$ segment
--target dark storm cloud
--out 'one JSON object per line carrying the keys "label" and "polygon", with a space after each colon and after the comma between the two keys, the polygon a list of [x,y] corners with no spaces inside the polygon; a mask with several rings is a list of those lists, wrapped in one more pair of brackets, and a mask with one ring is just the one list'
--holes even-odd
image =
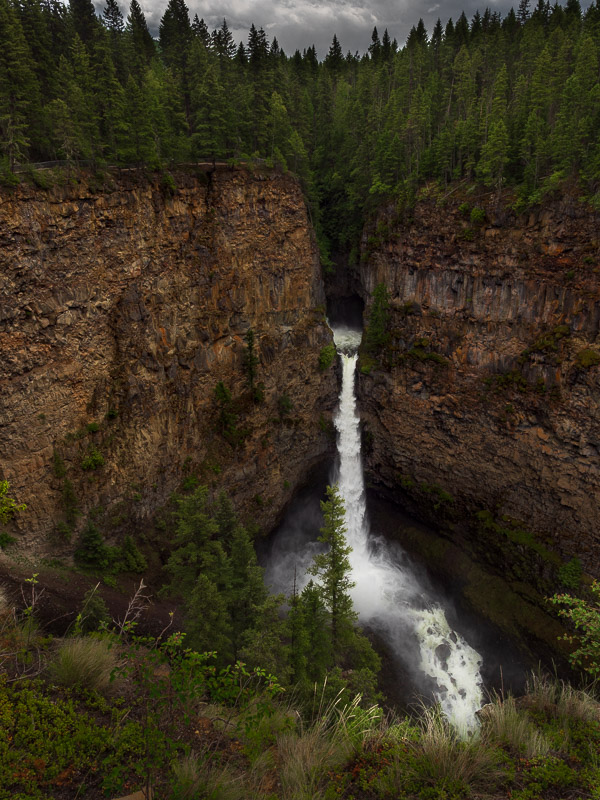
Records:
{"label": "dark storm cloud", "polygon": [[[445,2],[410,0],[373,0],[368,4],[352,0],[228,0],[187,0],[191,16],[195,14],[204,19],[211,30],[220,25],[225,17],[236,40],[247,41],[248,30],[251,24],[264,28],[270,40],[275,36],[288,55],[315,43],[319,59],[325,56],[335,32],[344,50],[364,52],[369,45],[372,29],[376,26],[381,37],[385,28],[402,44],[411,28],[422,17],[430,33],[438,17],[445,23],[451,16],[455,21],[463,10],[470,19],[478,8],[482,13],[486,6],[505,14],[513,4],[508,0],[492,0],[488,3],[472,0]],[[167,0],[140,0],[151,30],[155,34]],[[584,9],[590,3],[582,2]],[[537,0],[532,0],[531,5],[535,6]]]}

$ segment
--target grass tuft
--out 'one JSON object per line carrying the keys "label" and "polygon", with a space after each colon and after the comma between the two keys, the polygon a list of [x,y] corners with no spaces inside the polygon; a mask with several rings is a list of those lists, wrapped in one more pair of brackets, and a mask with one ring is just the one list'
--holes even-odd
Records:
{"label": "grass tuft", "polygon": [[543,733],[536,728],[525,712],[518,709],[514,698],[509,695],[503,700],[496,694],[491,703],[485,706],[480,713],[483,737],[522,755],[529,759],[545,755],[549,752],[550,746]]}
{"label": "grass tuft", "polygon": [[70,687],[78,687],[103,693],[108,691],[111,681],[111,675],[117,664],[117,654],[111,643],[105,639],[89,637],[75,637],[63,641],[59,648],[55,658],[50,664],[50,673],[54,681],[60,685]]}
{"label": "grass tuft", "polygon": [[209,763],[192,751],[175,762],[172,767],[174,776],[171,800],[197,800],[197,798],[210,798],[210,800],[246,800],[246,794],[241,780],[232,775],[227,767]]}

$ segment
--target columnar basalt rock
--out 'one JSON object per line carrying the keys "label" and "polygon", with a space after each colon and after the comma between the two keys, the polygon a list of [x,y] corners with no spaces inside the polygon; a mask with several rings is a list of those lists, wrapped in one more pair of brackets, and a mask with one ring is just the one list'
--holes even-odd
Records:
{"label": "columnar basalt rock", "polygon": [[422,199],[400,219],[387,210],[365,234],[360,271],[366,300],[380,282],[388,287],[391,306],[391,340],[381,358],[384,368],[366,369],[360,380],[360,401],[369,436],[367,467],[371,481],[422,516],[479,531],[490,524],[517,543],[529,535],[566,559],[578,555],[587,571],[600,573],[600,218],[574,197],[548,202],[544,209],[519,216],[480,201],[483,211],[470,216],[467,204],[453,198],[443,208],[432,198]]}
{"label": "columnar basalt rock", "polygon": [[[141,527],[185,478],[210,483],[229,493],[241,514],[267,528],[273,525],[294,488],[331,446],[323,423],[336,403],[337,383],[334,370],[319,372],[319,350],[330,341],[317,251],[300,188],[294,179],[276,172],[221,169],[175,175],[175,186],[131,172],[108,177],[101,188],[84,181],[45,192],[24,187],[0,195],[0,352],[0,476],[10,481],[12,492],[28,508],[16,521],[21,547],[40,552],[56,549],[54,532],[80,527],[92,508],[102,518],[105,533],[117,539],[124,527]],[[253,328],[260,386],[253,397],[244,369],[245,333]],[[225,436],[214,386],[221,380],[232,394],[227,409],[229,433]]]}

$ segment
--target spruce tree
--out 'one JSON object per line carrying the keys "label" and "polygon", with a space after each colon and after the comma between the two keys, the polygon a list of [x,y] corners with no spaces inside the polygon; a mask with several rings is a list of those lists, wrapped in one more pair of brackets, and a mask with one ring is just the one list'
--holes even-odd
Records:
{"label": "spruce tree", "polygon": [[319,541],[326,545],[328,551],[316,555],[307,573],[316,576],[323,601],[329,613],[331,632],[331,646],[336,657],[340,656],[344,644],[347,645],[352,628],[358,617],[353,608],[350,591],[355,585],[349,576],[351,571],[349,556],[352,551],[345,538],[346,529],[344,504],[337,487],[327,486],[327,500],[321,502],[324,524],[320,531]]}

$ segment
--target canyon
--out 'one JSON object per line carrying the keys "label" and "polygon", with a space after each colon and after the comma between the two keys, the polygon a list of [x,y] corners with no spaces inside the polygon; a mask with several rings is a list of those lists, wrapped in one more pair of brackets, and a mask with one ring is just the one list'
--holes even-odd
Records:
{"label": "canyon", "polygon": [[[170,180],[132,170],[41,189],[25,185],[1,195],[0,210],[3,285],[0,289],[0,345],[3,353],[0,415],[0,477],[10,482],[12,494],[28,508],[10,526],[18,552],[69,557],[78,531],[91,517],[108,540],[118,543],[128,531],[144,536],[175,490],[200,482],[230,495],[243,519],[265,533],[273,529],[297,490],[334,451],[332,420],[339,386],[316,243],[300,184],[290,175],[274,170],[206,166],[179,172]],[[340,295],[361,295],[368,317],[375,287],[385,285],[389,301],[389,340],[379,354],[360,353],[357,393],[363,428],[363,454],[369,490],[442,533],[441,541],[406,525],[398,537],[440,571],[461,581],[461,559],[467,553],[479,577],[479,589],[464,587],[475,607],[490,597],[490,573],[502,581],[494,590],[500,608],[509,589],[531,608],[530,629],[539,623],[536,609],[571,573],[598,574],[600,412],[600,251],[598,217],[573,191],[520,214],[490,194],[425,187],[413,205],[384,205],[366,225],[356,265],[338,264],[336,276],[327,278],[329,301]],[[248,331],[253,330],[257,373],[254,387],[247,376]],[[545,640],[556,640],[553,625]]]}
{"label": "canyon", "polygon": [[[300,186],[294,178],[273,170],[206,166],[163,178],[135,170],[84,178],[41,190],[25,184],[0,196],[0,242],[2,283],[0,290],[0,478],[10,481],[11,493],[28,506],[10,525],[18,553],[67,556],[74,548],[74,535],[90,515],[107,539],[118,542],[127,530],[143,534],[154,516],[186,478],[229,493],[243,517],[268,531],[311,467],[331,451],[331,415],[337,400],[336,368],[320,369],[319,354],[332,340],[326,319],[318,253]],[[258,359],[256,385],[250,388],[246,364],[249,328],[254,332],[254,358]],[[214,392],[219,381],[227,390],[219,402]]]}

